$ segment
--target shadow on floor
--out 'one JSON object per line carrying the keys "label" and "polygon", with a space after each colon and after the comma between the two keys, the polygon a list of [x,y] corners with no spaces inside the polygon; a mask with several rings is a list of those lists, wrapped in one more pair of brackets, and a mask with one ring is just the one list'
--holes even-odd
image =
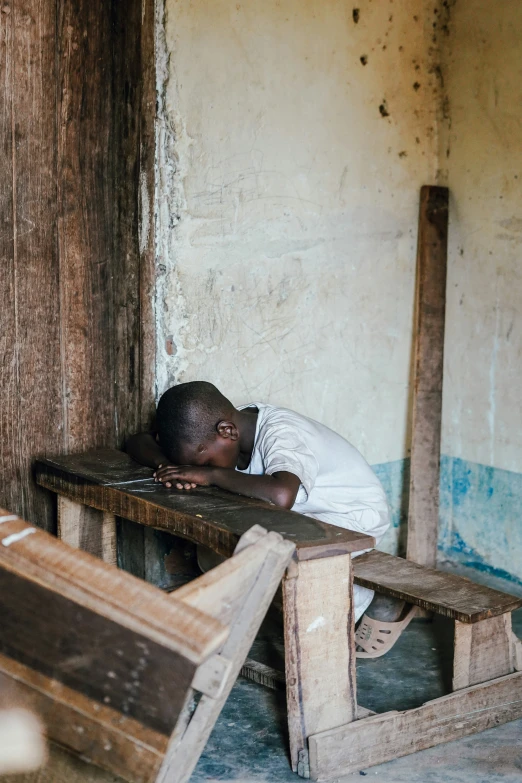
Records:
{"label": "shadow on floor", "polygon": [[[239,678],[229,698],[192,778],[193,783],[296,783],[301,779],[289,768],[284,691],[273,691]],[[453,634],[451,621],[438,617],[432,622],[414,621],[406,630],[391,652],[379,659],[358,661],[357,670],[358,703],[378,712],[409,709],[450,692]],[[522,719],[470,737],[449,743],[338,779],[336,783],[350,783],[366,776],[383,780],[387,783],[522,783]],[[250,656],[280,670],[284,670],[282,627],[280,616],[272,611],[260,631]],[[514,631],[522,638],[522,609],[512,614]]]}

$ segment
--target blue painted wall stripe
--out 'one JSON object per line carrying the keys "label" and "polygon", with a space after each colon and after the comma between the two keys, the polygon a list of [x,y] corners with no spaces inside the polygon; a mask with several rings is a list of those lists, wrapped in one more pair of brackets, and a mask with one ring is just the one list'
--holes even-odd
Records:
{"label": "blue painted wall stripe", "polygon": [[[439,549],[448,560],[495,575],[522,585],[522,474],[499,469],[444,455],[441,459]],[[387,552],[404,554],[405,549],[409,485],[409,459],[404,459],[372,466],[386,490],[392,511],[392,525],[380,547]]]}

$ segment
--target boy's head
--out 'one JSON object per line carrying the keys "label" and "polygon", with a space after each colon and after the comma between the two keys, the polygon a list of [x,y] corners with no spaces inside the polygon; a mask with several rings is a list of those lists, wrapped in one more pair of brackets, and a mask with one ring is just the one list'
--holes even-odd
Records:
{"label": "boy's head", "polygon": [[158,404],[156,421],[160,447],[174,464],[235,468],[239,454],[239,434],[235,420],[237,412],[231,402],[211,383],[198,381],[180,384],[171,388],[164,393]]}

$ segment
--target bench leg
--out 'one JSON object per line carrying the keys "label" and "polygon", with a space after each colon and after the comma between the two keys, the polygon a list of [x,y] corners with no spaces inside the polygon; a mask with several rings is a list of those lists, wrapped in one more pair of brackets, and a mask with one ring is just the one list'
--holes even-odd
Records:
{"label": "bench leg", "polygon": [[354,721],[356,714],[355,652],[351,555],[339,555],[334,557],[292,563],[283,582],[286,681],[291,760],[293,770],[306,777],[308,770],[308,736]]}
{"label": "bench leg", "polygon": [[453,673],[453,691],[482,683],[510,674],[514,671],[514,650],[511,626],[511,612],[500,616],[480,621],[473,624],[466,624],[455,620],[454,660]]}
{"label": "bench leg", "polygon": [[115,516],[108,512],[103,512],[75,502],[63,496],[58,496],[58,537],[66,543],[96,556],[108,563],[116,565],[117,561],[116,538],[116,523]]}

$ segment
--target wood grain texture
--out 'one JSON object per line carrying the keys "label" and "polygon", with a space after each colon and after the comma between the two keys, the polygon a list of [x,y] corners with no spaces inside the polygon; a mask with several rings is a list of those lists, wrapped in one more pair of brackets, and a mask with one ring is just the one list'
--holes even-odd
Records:
{"label": "wood grain texture", "polygon": [[[0,17],[0,135],[0,207],[2,215],[0,301],[0,471],[2,475],[0,502],[47,530],[55,530],[55,511],[52,497],[35,485],[30,468],[35,457],[102,444],[122,445],[125,436],[147,425],[153,405],[153,239],[154,69],[152,0],[104,3],[100,0],[5,0]],[[149,198],[142,212],[150,217],[145,243],[140,247],[140,199],[146,190]],[[132,542],[137,552],[128,553],[128,560],[144,559],[143,542]]]}
{"label": "wood grain texture", "polygon": [[373,551],[355,558],[353,562],[354,579],[356,583],[385,594],[399,598],[433,612],[458,620],[462,623],[474,623],[510,612],[522,605],[522,599],[472,582],[466,578],[424,567],[412,562],[378,551]]}
{"label": "wood grain texture", "polygon": [[403,712],[390,712],[364,719],[311,737],[309,741],[311,777],[317,781],[323,781],[358,771],[415,752],[479,732],[522,716],[522,672],[498,679],[486,684],[475,686],[429,702],[418,708]]}
{"label": "wood grain texture", "polygon": [[410,486],[408,522],[407,557],[415,562],[434,567],[436,563],[439,501],[440,446],[446,290],[448,207],[449,190],[445,187],[422,186],[420,196],[417,266],[416,312],[414,356]]}
{"label": "wood grain texture", "polygon": [[77,450],[114,441],[114,369],[115,365],[113,315],[114,284],[112,258],[112,210],[113,206],[111,144],[112,85],[110,4],[88,0],[61,0],[58,9],[58,82],[61,99],[57,128],[60,280],[60,311],[62,342],[62,373],[68,450]]}
{"label": "wood grain texture", "polygon": [[34,486],[31,475],[31,461],[34,455],[44,455],[51,444],[54,451],[62,450],[59,327],[57,302],[58,260],[56,249],[56,167],[55,130],[56,86],[53,81],[56,41],[55,3],[48,1],[13,0],[3,4],[0,19],[0,44],[2,61],[1,110],[1,165],[0,206],[2,217],[0,240],[2,271],[0,282],[0,363],[1,416],[0,421],[0,466],[3,479],[0,491],[0,501],[34,519],[39,511],[45,527],[52,529],[52,500]]}
{"label": "wood grain texture", "polygon": [[0,567],[22,576],[29,582],[34,582],[72,601],[80,602],[83,607],[146,636],[156,643],[178,652],[197,665],[214,653],[227,636],[228,630],[222,623],[178,601],[173,597],[123,571],[114,568],[85,552],[73,549],[47,533],[29,526],[21,520],[1,523],[0,532]]}
{"label": "wood grain texture", "polygon": [[470,625],[456,621],[455,625],[454,648],[453,687],[454,691],[501,677],[514,671],[511,619],[511,614],[509,613]]}
{"label": "wood grain texture", "polygon": [[105,562],[116,565],[117,561],[116,540],[116,518],[108,512],[102,512],[82,505],[63,497],[57,497],[58,527],[57,534],[59,539],[70,546],[80,549],[100,558]]}
{"label": "wood grain texture", "polygon": [[350,554],[335,557],[298,563],[292,576],[286,576],[283,582],[286,684],[291,761],[293,770],[297,772],[299,760],[308,749],[307,740],[311,735],[355,720],[357,712],[356,699],[355,656],[351,560]]}
{"label": "wood grain texture", "polygon": [[14,776],[6,776],[1,783],[128,783],[122,778],[85,761],[68,752],[54,743],[49,743],[49,755],[47,763],[37,772]]}
{"label": "wood grain texture", "polygon": [[[47,735],[72,752],[134,783],[153,783],[168,742],[167,737],[148,728],[137,721],[104,704],[100,704],[63,684],[0,654],[0,684],[6,700],[33,711],[40,717],[46,728]],[[91,769],[92,779],[97,780],[96,773]],[[40,780],[39,773],[32,780]]]}
{"label": "wood grain texture", "polygon": [[[276,533],[270,532],[251,545],[250,549],[263,551],[265,556],[258,569],[257,576],[250,590],[245,594],[243,603],[236,606],[236,614],[231,623],[230,633],[220,653],[231,665],[221,693],[217,699],[203,695],[199,701],[195,711],[183,732],[176,733],[171,739],[162,767],[158,776],[157,783],[187,783],[223,706],[233,686],[268,608],[293,553],[294,545],[284,540]],[[248,550],[242,550],[238,557],[246,555]],[[223,570],[223,565],[216,568]]]}
{"label": "wood grain texture", "polygon": [[77,502],[106,511],[149,527],[162,529],[208,547],[218,553],[227,556],[232,554],[240,536],[256,524],[278,533],[296,544],[298,560],[328,557],[372,547],[375,541],[372,537],[357,532],[341,529],[267,503],[243,497],[214,488],[199,488],[189,493],[168,489],[153,482],[151,470],[138,465],[127,454],[114,450],[106,449],[39,461],[36,468],[37,481],[42,485]]}

